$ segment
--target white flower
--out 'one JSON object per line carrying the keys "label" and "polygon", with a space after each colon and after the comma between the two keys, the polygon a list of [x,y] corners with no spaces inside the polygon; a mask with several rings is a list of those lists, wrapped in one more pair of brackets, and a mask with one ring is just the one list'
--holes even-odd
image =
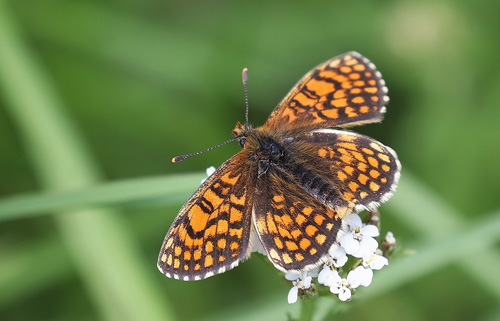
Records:
{"label": "white flower", "polygon": [[334,266],[338,268],[344,266],[348,259],[346,252],[344,248],[340,246],[339,246],[334,249],[335,250],[330,250],[329,254],[332,258],[332,262]]}
{"label": "white flower", "polygon": [[382,240],[381,249],[384,253],[389,255],[394,251],[396,244],[396,240],[392,232],[387,232],[387,233],[384,239]]}
{"label": "white flower", "polygon": [[347,279],[341,278],[339,274],[336,270],[332,270],[326,263],[323,268],[320,272],[318,276],[318,283],[322,284],[329,287],[331,292],[338,295],[338,296],[341,301],[345,301],[351,298],[351,291]]}
{"label": "white flower", "polygon": [[386,235],[385,240],[386,243],[391,246],[395,246],[396,242],[396,240],[392,232],[388,231]]}
{"label": "white flower", "polygon": [[340,277],[337,271],[336,270],[332,270],[329,266],[325,264],[323,268],[320,272],[318,276],[318,283],[322,284],[329,287],[333,285]]}
{"label": "white flower", "polygon": [[350,214],[348,221],[348,231],[345,233],[340,242],[346,253],[358,258],[360,258],[374,252],[378,246],[378,242],[373,238],[378,236],[379,232],[377,227],[373,225],[369,225],[363,226],[361,219],[358,214]]}
{"label": "white flower", "polygon": [[211,166],[206,169],[207,178],[202,179],[201,182],[202,183],[216,171],[216,168],[213,166]]}
{"label": "white flower", "polygon": [[363,265],[365,268],[369,268],[373,270],[379,270],[384,266],[389,264],[388,259],[384,256],[373,253],[364,257],[363,258]]}
{"label": "white flower", "polygon": [[348,280],[339,276],[339,277],[334,280],[332,285],[330,287],[330,291],[335,294],[337,294],[340,300],[342,301],[346,301],[350,299],[352,294],[351,291]]}
{"label": "white flower", "polygon": [[301,289],[307,289],[311,287],[312,277],[305,272],[301,274],[295,273],[286,273],[285,275],[285,279],[293,281],[293,286],[289,292],[288,295],[288,304],[292,304],[296,302],[298,298],[298,290]]}
{"label": "white flower", "polygon": [[353,270],[349,272],[347,277],[347,281],[350,285],[352,288],[356,288],[362,285],[366,287],[370,285],[372,281],[373,277],[373,272],[370,268],[366,268],[362,266],[358,266]]}
{"label": "white flower", "polygon": [[[383,251],[378,248],[378,243],[374,238],[380,235],[378,228],[374,225],[369,224],[365,226],[358,214],[351,214],[347,219],[347,227],[345,233],[340,241],[340,245],[330,248],[328,255],[324,258],[326,262],[321,268],[317,267],[308,271],[300,273],[288,273],[285,275],[286,279],[292,281],[293,285],[288,294],[288,300],[289,304],[295,303],[298,299],[299,294],[303,294],[305,289],[310,289],[312,278],[317,276],[317,283],[329,287],[330,291],[338,296],[339,300],[344,301],[350,300],[355,289],[361,286],[367,287],[372,283],[374,270],[379,270],[389,263],[387,258],[382,255]],[[350,263],[346,268],[345,266],[348,261],[349,255],[363,260],[356,260],[355,269]],[[394,244],[395,240],[392,233],[388,233],[387,240],[381,245],[385,246],[387,241]],[[345,278],[342,270],[348,272]]]}

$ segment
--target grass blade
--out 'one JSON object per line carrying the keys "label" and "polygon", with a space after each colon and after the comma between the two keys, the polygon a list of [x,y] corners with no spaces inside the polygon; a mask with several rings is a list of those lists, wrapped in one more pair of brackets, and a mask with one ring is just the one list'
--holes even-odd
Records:
{"label": "grass blade", "polygon": [[[24,44],[14,19],[9,13],[7,2],[2,0],[0,5],[0,89],[4,92],[7,110],[18,128],[23,142],[30,156],[33,166],[41,184],[46,190],[57,191],[86,187],[97,183],[100,178],[100,173],[77,130],[64,112],[64,108],[49,78],[30,51]],[[61,212],[57,213],[54,218],[66,246],[80,275],[83,279],[89,293],[103,319],[130,320],[148,319],[153,320],[173,320],[173,311],[147,273],[148,269],[144,264],[137,247],[137,241],[132,238],[123,219],[115,211],[98,209]]]}
{"label": "grass blade", "polygon": [[194,174],[175,175],[171,175],[167,177],[159,177],[125,180],[114,182],[95,185],[91,187],[69,191],[55,192],[46,192],[12,196],[0,200],[0,222],[13,219],[17,219],[47,214],[47,212],[85,206],[107,205],[105,206],[136,202],[144,202],[150,200],[160,200],[162,204],[180,203],[193,193],[202,178],[206,177],[206,174],[192,173]]}
{"label": "grass blade", "polygon": [[[391,212],[397,214],[393,217],[399,220],[409,228],[414,230],[425,242],[439,242],[446,233],[456,232],[467,229],[473,222],[464,219],[465,215],[457,211],[449,205],[436,194],[432,192],[410,173],[406,170],[401,179],[400,185],[396,194],[386,206]],[[491,278],[491,274],[485,272],[494,268],[500,266],[500,256],[496,250],[492,248],[484,248],[474,255],[485,264],[478,264],[473,260],[461,260],[459,263],[463,270],[478,282],[483,288],[488,289],[500,302],[500,278]]]}

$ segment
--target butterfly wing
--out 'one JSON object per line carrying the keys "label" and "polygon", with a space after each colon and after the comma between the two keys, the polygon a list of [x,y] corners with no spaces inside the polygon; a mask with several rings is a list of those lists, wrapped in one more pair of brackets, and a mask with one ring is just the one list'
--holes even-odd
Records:
{"label": "butterfly wing", "polygon": [[233,268],[242,260],[248,257],[250,253],[251,212],[253,201],[254,186],[250,168],[246,164],[247,157],[245,151],[241,151],[223,164],[202,184],[181,209],[165,237],[158,259],[158,269],[168,277],[185,280],[200,280]]}
{"label": "butterfly wing", "polygon": [[279,169],[275,169],[257,178],[257,186],[255,194],[253,218],[255,227],[261,242],[271,262],[280,270],[286,272],[294,272],[308,270],[320,264],[331,247],[340,240],[342,227],[342,220],[339,215],[327,207],[305,191],[300,185],[293,183],[293,178],[286,172]]}
{"label": "butterfly wing", "polygon": [[[355,206],[357,211],[365,209],[374,209],[391,197],[397,185],[400,175],[401,165],[396,154],[392,149],[369,137],[351,132],[329,129],[323,129],[302,134],[294,138],[291,151],[300,158],[306,160],[305,166],[313,171],[318,173],[332,184],[339,193],[333,197],[342,197]],[[325,199],[324,202],[329,203],[336,200]],[[321,200],[321,194],[315,196]]]}
{"label": "butterfly wing", "polygon": [[368,59],[356,52],[349,52],[329,60],[313,69],[299,81],[273,111],[263,127],[272,130],[291,131],[296,133],[320,128],[338,126],[351,126],[360,124],[380,121],[385,111],[384,105],[388,102],[387,89],[379,71]]}

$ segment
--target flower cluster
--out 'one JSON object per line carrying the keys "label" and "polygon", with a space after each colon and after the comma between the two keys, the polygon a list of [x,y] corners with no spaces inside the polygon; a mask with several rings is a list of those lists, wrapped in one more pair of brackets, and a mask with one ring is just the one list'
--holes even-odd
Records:
{"label": "flower cluster", "polygon": [[[374,220],[370,219],[369,224],[363,224],[359,215],[355,214],[351,214],[348,218],[347,228],[340,241],[340,245],[331,249],[326,262],[319,272],[319,267],[301,274],[289,273],[285,275],[286,278],[293,281],[293,286],[288,295],[289,304],[297,302],[299,290],[304,294],[308,290],[313,288],[312,278],[317,276],[317,283],[325,286],[342,301],[350,300],[354,290],[360,286],[369,286],[373,278],[373,270],[379,270],[386,265],[388,265],[388,259],[381,254],[387,253],[386,249],[393,249],[395,244],[394,236],[389,232],[382,243],[383,249],[379,249],[379,244],[375,238],[379,236],[379,230],[376,225],[370,224],[374,221],[378,221],[378,215],[374,216]],[[349,256],[354,257],[355,261],[350,267],[347,273],[344,273],[343,269],[348,261]]]}

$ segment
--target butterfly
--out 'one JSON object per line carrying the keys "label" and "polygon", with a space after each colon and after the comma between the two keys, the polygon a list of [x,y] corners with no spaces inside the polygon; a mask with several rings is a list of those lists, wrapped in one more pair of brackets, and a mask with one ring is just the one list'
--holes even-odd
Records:
{"label": "butterfly", "polygon": [[391,197],[398,182],[401,166],[396,154],[392,149],[369,137],[339,128],[381,121],[389,100],[385,83],[375,65],[357,52],[349,52],[324,62],[306,74],[274,109],[263,126],[257,128],[238,122],[232,133],[243,149],[221,165],[212,175],[208,177],[182,207],[165,237],[158,259],[158,269],[168,277],[184,280],[200,280],[230,270],[249,257],[253,249],[260,248],[279,271],[288,272],[301,272],[309,270],[324,262],[330,249],[338,246],[350,213],[374,209]]}

